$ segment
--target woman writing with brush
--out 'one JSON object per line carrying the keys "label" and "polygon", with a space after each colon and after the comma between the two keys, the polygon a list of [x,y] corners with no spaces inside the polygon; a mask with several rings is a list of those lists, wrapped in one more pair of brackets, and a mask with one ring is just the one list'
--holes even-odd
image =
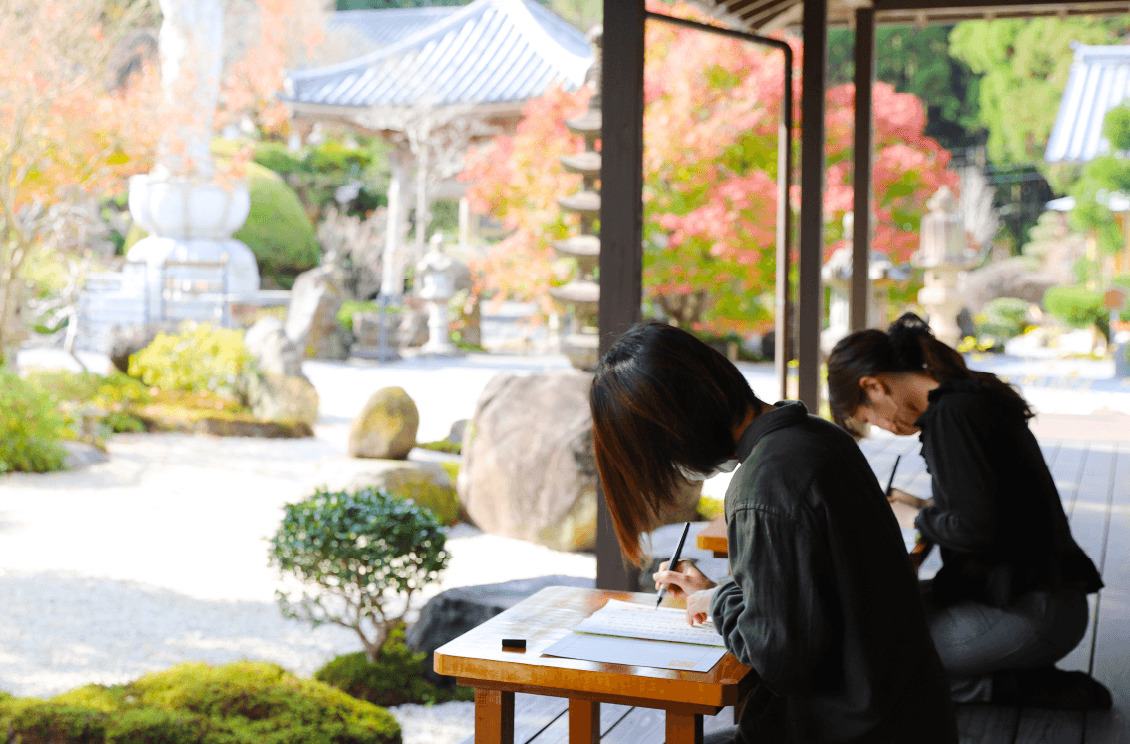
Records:
{"label": "woman writing with brush", "polygon": [[836,423],[858,437],[866,423],[903,436],[918,433],[933,488],[933,501],[922,501],[896,490],[892,497],[921,508],[913,522],[925,540],[940,547],[943,565],[933,580],[922,584],[931,633],[949,677],[954,700],[1072,709],[1102,709],[1111,707],[1110,692],[1085,673],[1061,671],[1053,666],[1084,638],[1088,613],[1086,595],[1103,587],[1095,566],[1074,541],[1052,477],[1027,423],[1033,414],[1021,394],[992,374],[969,370],[958,352],[934,338],[924,320],[906,313],[885,332],[871,329],[851,334],[839,342],[828,359],[829,403]]}

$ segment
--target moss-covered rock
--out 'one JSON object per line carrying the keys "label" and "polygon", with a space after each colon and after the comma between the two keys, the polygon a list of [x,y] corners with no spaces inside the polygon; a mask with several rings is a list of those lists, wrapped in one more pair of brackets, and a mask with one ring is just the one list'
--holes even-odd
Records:
{"label": "moss-covered rock", "polygon": [[250,412],[200,409],[184,407],[162,403],[154,403],[138,409],[137,416],[145,423],[147,430],[161,432],[176,431],[190,433],[203,433],[218,436],[233,436],[275,438],[297,438],[313,436],[313,430],[306,421],[292,420],[265,421],[258,419]]}
{"label": "moss-covered rock", "polygon": [[30,698],[10,698],[0,702],[0,730],[10,733],[8,739],[24,744],[103,744],[109,716],[105,712],[81,706],[69,705]]}
{"label": "moss-covered rock", "polygon": [[203,663],[185,663],[126,684],[113,686],[88,685],[47,700],[0,697],[0,731],[10,732],[19,744],[309,744],[401,744],[400,728],[389,712],[318,681],[297,678],[275,664],[243,662],[213,668]]}
{"label": "moss-covered rock", "polygon": [[460,517],[460,504],[450,472],[443,464],[428,462],[347,458],[331,458],[323,461],[311,480],[310,487],[336,491],[353,491],[366,488],[383,490],[403,500],[409,500],[430,511],[442,525],[450,525]]}
{"label": "moss-covered rock", "polygon": [[401,387],[385,387],[375,392],[352,423],[349,436],[348,447],[349,454],[353,457],[383,459],[405,459],[415,444],[419,421],[419,412],[414,402]]}

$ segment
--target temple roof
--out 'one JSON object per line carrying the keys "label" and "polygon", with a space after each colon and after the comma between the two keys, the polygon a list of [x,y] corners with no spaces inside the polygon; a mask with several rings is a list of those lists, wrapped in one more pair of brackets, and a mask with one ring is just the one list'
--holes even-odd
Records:
{"label": "temple roof", "polygon": [[1109,152],[1110,144],[1101,133],[1105,114],[1130,96],[1130,46],[1092,46],[1074,43],[1075,56],[1045,153],[1045,160],[1050,163],[1082,163]]}
{"label": "temple roof", "polygon": [[351,11],[344,21],[383,39],[393,28],[383,26],[386,17],[398,22],[403,36],[384,47],[349,62],[307,70],[288,72],[284,100],[293,105],[338,108],[404,108],[423,103],[435,106],[518,104],[543,94],[554,81],[571,90],[580,87],[594,58],[584,34],[533,0],[478,0],[464,7],[419,9],[442,12],[432,14],[433,23],[423,24],[427,14],[393,10]]}
{"label": "temple roof", "polygon": [[382,10],[351,10],[334,12],[326,21],[327,31],[347,29],[357,32],[371,47],[368,51],[381,49],[408,37],[442,20],[461,9],[457,6],[441,6]]}
{"label": "temple roof", "polygon": [[[1039,0],[923,0],[828,0],[828,20],[833,25],[850,24],[850,17],[858,7],[874,8],[876,23],[924,25],[928,23],[950,24],[969,19],[1024,18],[1053,15],[1125,14],[1127,6],[1122,0],[1082,0],[1074,2]],[[690,0],[734,28],[762,34],[800,23],[803,10],[803,0]]]}

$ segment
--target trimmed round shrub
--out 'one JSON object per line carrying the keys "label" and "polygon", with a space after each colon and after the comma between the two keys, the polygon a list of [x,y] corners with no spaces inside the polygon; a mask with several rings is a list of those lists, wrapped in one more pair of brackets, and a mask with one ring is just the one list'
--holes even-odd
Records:
{"label": "trimmed round shrub", "polygon": [[403,627],[398,627],[390,633],[379,658],[373,663],[368,660],[364,652],[360,652],[339,656],[330,661],[313,675],[315,679],[330,685],[355,698],[378,705],[388,707],[411,703],[431,703],[439,701],[438,690],[424,678],[422,665],[427,655],[423,653],[415,653],[405,645]]}
{"label": "trimmed round shrub", "polygon": [[66,432],[66,422],[56,410],[49,396],[11,371],[0,369],[0,473],[9,471],[48,472],[64,468],[65,454],[60,442]]}
{"label": "trimmed round shrub", "polygon": [[244,342],[242,332],[232,329],[216,328],[208,324],[188,324],[175,335],[160,332],[151,344],[130,358],[129,373],[147,385],[166,391],[180,391],[188,393],[198,393],[206,391],[224,393],[234,396],[237,385],[243,376],[253,370],[254,358]]}
{"label": "trimmed round shrub", "polygon": [[1106,312],[1103,307],[1101,294],[1083,287],[1070,285],[1049,288],[1044,295],[1043,304],[1045,310],[1071,327],[1082,328],[1098,324]]}
{"label": "trimmed round shrub", "polygon": [[448,562],[444,532],[433,513],[383,490],[366,488],[353,492],[329,492],[321,490],[302,502],[286,505],[282,525],[271,540],[270,561],[284,575],[293,576],[305,585],[300,593],[275,592],[284,616],[306,620],[317,626],[328,622],[356,631],[369,661],[376,662],[391,632],[400,624],[411,605],[412,595],[437,578]]}
{"label": "trimmed round shrub", "polygon": [[262,277],[270,283],[289,290],[296,276],[319,265],[321,254],[314,227],[307,216],[296,193],[280,175],[256,163],[247,163],[247,178],[251,193],[251,208],[247,221],[232,237],[244,242],[254,253]]}
{"label": "trimmed round shrub", "polygon": [[987,303],[977,319],[977,330],[978,336],[988,336],[997,341],[1001,342],[1019,335],[1024,331],[1027,317],[1029,303],[1025,300],[1018,298],[1003,297],[994,299]]}

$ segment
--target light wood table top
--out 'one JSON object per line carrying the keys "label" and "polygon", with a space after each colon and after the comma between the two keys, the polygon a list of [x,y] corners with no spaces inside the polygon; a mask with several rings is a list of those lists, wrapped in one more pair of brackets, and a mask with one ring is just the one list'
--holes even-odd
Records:
{"label": "light wood table top", "polygon": [[726,557],[728,553],[728,540],[725,519],[724,515],[719,515],[705,528],[698,533],[696,539],[697,548],[712,551],[715,557]]}
{"label": "light wood table top", "polygon": [[[476,744],[511,744],[513,740],[513,693],[522,692],[570,698],[570,744],[592,744],[599,739],[599,703],[604,702],[663,709],[667,712],[667,744],[693,744],[702,738],[702,715],[714,715],[726,706],[734,706],[755,683],[757,675],[728,653],[711,671],[703,673],[604,663],[545,656],[542,652],[612,598],[653,605],[656,595],[566,587],[549,587],[436,650],[434,666],[437,673],[457,677],[459,684],[476,688]],[[527,644],[525,652],[502,650],[502,638],[523,638]],[[680,600],[666,599],[665,606],[682,606]]]}

